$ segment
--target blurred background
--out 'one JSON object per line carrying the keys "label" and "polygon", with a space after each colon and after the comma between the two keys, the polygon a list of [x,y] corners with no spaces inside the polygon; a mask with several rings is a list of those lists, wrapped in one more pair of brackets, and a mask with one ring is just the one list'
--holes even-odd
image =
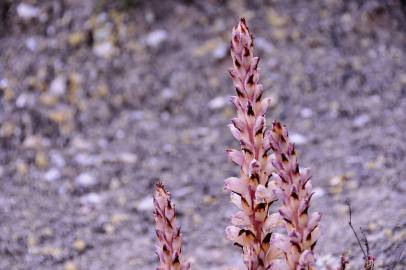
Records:
{"label": "blurred background", "polygon": [[228,48],[231,30],[241,16],[245,16],[255,36],[255,53],[261,57],[261,79],[267,94],[273,100],[267,123],[277,118],[288,126],[291,138],[298,146],[301,165],[312,168],[314,191],[313,209],[323,212],[322,236],[316,249],[319,269],[337,265],[341,252],[346,252],[352,261],[351,269],[361,269],[362,254],[347,224],[348,216],[345,200],[351,199],[354,226],[365,228],[378,269],[405,269],[406,211],[405,181],[406,155],[406,12],[404,1],[342,0],[281,1],[243,0],[176,1],[106,0],[0,0],[0,269],[57,269],[72,270],[135,269],[140,270],[155,269],[152,186],[160,178],[172,193],[185,241],[184,254],[193,264],[193,269],[224,269],[227,265],[243,268],[239,249],[225,239],[224,229],[235,209],[229,202],[229,195],[223,191],[223,179],[238,174],[238,169],[226,159],[224,149],[238,146],[226,128],[234,112],[227,99],[234,93],[227,71],[231,64]]}

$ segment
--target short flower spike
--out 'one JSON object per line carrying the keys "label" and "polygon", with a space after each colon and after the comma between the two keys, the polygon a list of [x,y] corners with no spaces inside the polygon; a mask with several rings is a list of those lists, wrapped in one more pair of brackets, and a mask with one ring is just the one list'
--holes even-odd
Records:
{"label": "short flower spike", "polygon": [[156,225],[156,234],[159,241],[157,248],[157,253],[159,261],[159,266],[156,270],[188,270],[190,267],[189,263],[184,262],[181,257],[181,248],[182,242],[180,228],[176,224],[175,208],[171,202],[170,193],[166,191],[164,185],[159,182],[155,185],[154,200],[154,204],[155,210],[154,214]]}

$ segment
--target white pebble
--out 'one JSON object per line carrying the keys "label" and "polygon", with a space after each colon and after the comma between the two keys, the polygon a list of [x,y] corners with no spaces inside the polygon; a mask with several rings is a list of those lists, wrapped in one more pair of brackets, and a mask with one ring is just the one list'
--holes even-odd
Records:
{"label": "white pebble", "polygon": [[303,135],[298,133],[293,133],[289,135],[290,140],[297,145],[302,145],[307,143],[308,142],[307,138]]}
{"label": "white pebble", "polygon": [[213,110],[223,108],[227,103],[227,98],[222,96],[218,96],[210,101],[209,100],[208,107]]}
{"label": "white pebble", "polygon": [[369,122],[370,118],[368,115],[364,114],[357,116],[353,121],[354,126],[358,127],[362,127],[366,125]]}
{"label": "white pebble", "polygon": [[57,96],[63,96],[66,92],[67,83],[66,78],[65,76],[60,75],[53,79],[50,85],[50,86],[49,90],[52,95]]}
{"label": "white pebble", "polygon": [[137,209],[140,211],[152,211],[154,208],[153,202],[153,198],[152,196],[148,196],[146,197],[140,201],[139,201],[137,205]]}
{"label": "white pebble", "polygon": [[52,182],[60,178],[61,176],[61,174],[59,170],[55,168],[51,168],[51,169],[47,171],[44,175],[44,179],[47,181]]}
{"label": "white pebble", "polygon": [[148,46],[153,47],[157,47],[168,38],[168,33],[164,30],[160,29],[150,32],[145,38],[145,42]]}
{"label": "white pebble", "polygon": [[94,186],[97,184],[97,180],[95,176],[91,173],[87,172],[82,173],[76,177],[75,182],[77,186],[87,188]]}
{"label": "white pebble", "polygon": [[25,3],[20,3],[17,7],[16,11],[18,16],[25,20],[29,20],[35,18],[39,16],[39,12],[40,12],[39,8],[36,7],[32,5]]}

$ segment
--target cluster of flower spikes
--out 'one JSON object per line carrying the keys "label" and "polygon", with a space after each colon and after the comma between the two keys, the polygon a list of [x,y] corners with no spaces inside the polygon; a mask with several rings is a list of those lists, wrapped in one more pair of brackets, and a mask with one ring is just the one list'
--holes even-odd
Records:
{"label": "cluster of flower spikes", "polygon": [[180,228],[176,224],[175,209],[171,201],[170,194],[165,189],[162,183],[158,182],[155,186],[154,197],[154,206],[155,210],[154,215],[156,226],[156,233],[158,240],[157,253],[159,261],[159,266],[156,270],[187,270],[190,268],[190,264],[182,261],[181,254],[181,246],[182,242]]}
{"label": "cluster of flower spikes", "polygon": [[319,237],[320,233],[318,225],[321,215],[317,212],[309,214],[310,201],[313,194],[312,189],[311,178],[309,169],[300,169],[297,160],[297,156],[294,144],[289,141],[287,129],[278,122],[274,122],[270,131],[270,144],[275,156],[272,163],[276,173],[275,179],[277,188],[275,193],[282,204],[279,210],[279,214],[285,222],[288,235],[279,235],[278,240],[275,244],[284,252],[286,259],[284,269],[307,270],[311,270],[315,269],[315,260],[313,252],[314,247]]}
{"label": "cluster of flower spikes", "polygon": [[257,270],[270,269],[272,261],[281,255],[280,251],[271,244],[272,229],[282,222],[278,213],[270,215],[269,209],[275,198],[269,179],[272,173],[272,167],[269,160],[269,153],[270,147],[269,136],[265,136],[266,125],[265,120],[265,114],[269,106],[270,98],[262,99],[263,90],[262,85],[258,83],[259,77],[259,71],[258,66],[259,58],[253,56],[253,39],[249,32],[245,19],[241,19],[237,27],[232,30],[231,53],[233,65],[229,72],[236,90],[236,96],[231,97],[231,101],[236,108],[237,117],[233,119],[229,127],[234,137],[240,142],[241,150],[227,149],[228,157],[240,167],[240,177],[232,177],[225,180],[225,189],[231,191],[231,200],[240,210],[231,219],[231,225],[226,228],[227,237],[235,243],[243,248],[244,262],[248,270]]}

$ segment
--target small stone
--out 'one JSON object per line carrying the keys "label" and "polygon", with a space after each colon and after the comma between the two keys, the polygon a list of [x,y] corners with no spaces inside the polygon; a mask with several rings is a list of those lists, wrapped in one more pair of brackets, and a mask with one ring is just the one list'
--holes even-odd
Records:
{"label": "small stone", "polygon": [[369,161],[365,164],[365,167],[368,169],[379,169],[383,167],[386,161],[385,156],[381,155],[379,155],[376,159]]}
{"label": "small stone", "polygon": [[203,198],[203,203],[209,205],[213,204],[217,201],[216,198],[210,195],[205,195]]}
{"label": "small stone", "polygon": [[140,211],[150,212],[151,211],[154,209],[153,198],[152,196],[148,196],[138,202],[136,208]]}
{"label": "small stone", "polygon": [[75,184],[79,187],[88,188],[95,186],[97,184],[97,180],[93,173],[87,172],[83,172],[85,173],[82,173],[78,176],[77,176],[75,180]]}
{"label": "small stone", "polygon": [[290,140],[297,145],[303,145],[307,143],[308,141],[308,140],[304,135],[297,133],[291,133],[293,134],[289,135]]}
{"label": "small stone", "polygon": [[29,20],[38,17],[40,12],[39,8],[36,7],[30,4],[25,3],[21,3],[16,7],[17,14],[19,17],[25,20]]}
{"label": "small stone", "polygon": [[175,91],[174,91],[170,88],[164,88],[161,93],[161,97],[165,100],[169,100],[173,99],[176,95]]}
{"label": "small stone", "polygon": [[313,111],[309,108],[303,108],[300,112],[301,117],[304,118],[309,118],[313,115]]}
{"label": "small stone", "polygon": [[64,167],[66,163],[64,157],[60,153],[55,151],[51,151],[50,153],[50,157],[51,163],[60,168],[62,168]]}
{"label": "small stone", "polygon": [[194,213],[196,214],[193,214],[192,218],[194,223],[197,224],[201,224],[203,221],[203,219],[201,215]]}
{"label": "small stone", "polygon": [[370,121],[370,117],[368,115],[364,114],[357,116],[353,121],[353,125],[358,128],[363,127]]}
{"label": "small stone", "polygon": [[117,190],[121,185],[120,181],[116,178],[114,178],[110,181],[109,188],[112,190]]}
{"label": "small stone", "polygon": [[59,100],[57,96],[46,93],[44,93],[40,95],[40,101],[43,105],[48,106],[52,106],[58,103]]}
{"label": "small stone", "polygon": [[103,225],[103,229],[106,234],[113,234],[115,231],[115,227],[111,224],[108,223]]}
{"label": "small stone", "polygon": [[98,56],[104,58],[109,59],[114,55],[116,50],[113,44],[109,41],[106,41],[102,42],[95,44],[93,48],[93,52]]}
{"label": "small stone", "polygon": [[75,136],[72,140],[72,147],[76,150],[80,152],[87,151],[89,151],[93,149],[93,146],[90,141],[83,138],[79,136]]}
{"label": "small stone", "polygon": [[93,205],[97,205],[101,203],[102,199],[100,195],[96,193],[92,192],[81,197],[80,200],[81,204],[86,205],[92,204]]}
{"label": "small stone", "polygon": [[0,91],[2,91],[2,95],[3,99],[7,102],[9,102],[15,97],[15,93],[10,87],[8,80],[3,78],[4,79],[0,78]]}
{"label": "small stone", "polygon": [[73,244],[73,248],[78,252],[80,253],[84,252],[87,246],[85,242],[84,241],[80,239],[76,239]]}
{"label": "small stone", "polygon": [[23,143],[23,146],[27,148],[33,149],[37,149],[43,146],[44,144],[43,140],[40,136],[32,135],[28,135],[25,139]]}
{"label": "small stone", "polygon": [[209,101],[208,106],[209,108],[213,110],[220,109],[226,106],[228,98],[223,96],[219,96]]}
{"label": "small stone", "polygon": [[315,187],[314,189],[313,187],[313,194],[314,192],[313,198],[319,198],[323,197],[326,193],[327,192],[323,189],[319,187]]}
{"label": "small stone", "polygon": [[81,89],[81,86],[83,81],[83,77],[82,75],[75,72],[71,73],[70,73],[68,77],[68,86],[67,97],[68,101],[72,104],[78,104],[78,94]]}
{"label": "small stone", "polygon": [[348,179],[347,184],[348,189],[353,190],[357,190],[359,187],[359,182],[354,180],[349,180]]}
{"label": "small stone", "polygon": [[31,234],[29,234],[27,238],[27,244],[29,248],[35,247],[38,243],[38,239],[35,235]]}
{"label": "small stone", "polygon": [[368,224],[368,230],[373,231],[375,231],[379,229],[379,225],[375,222],[372,222]]}
{"label": "small stone", "polygon": [[51,168],[51,169],[47,171],[44,175],[44,179],[47,181],[51,182],[56,180],[60,178],[61,176],[61,174],[59,170],[55,168]]}
{"label": "small stone", "polygon": [[96,91],[97,95],[101,97],[105,97],[108,96],[109,92],[109,88],[107,84],[103,83],[98,85]]}
{"label": "small stone", "polygon": [[40,250],[40,254],[46,256],[50,256],[56,259],[60,259],[62,257],[63,253],[62,249],[61,249],[58,247],[49,246],[45,246]]}
{"label": "small stone", "polygon": [[48,157],[44,152],[40,151],[41,152],[37,152],[35,156],[35,162],[36,166],[40,169],[45,169],[48,165]]}
{"label": "small stone", "polygon": [[50,227],[46,227],[42,229],[40,233],[41,234],[41,238],[44,238],[49,239],[53,238],[55,234],[53,229]]}
{"label": "small stone", "polygon": [[331,185],[330,189],[331,193],[336,194],[340,194],[343,190],[344,186],[344,182],[348,180],[348,178],[344,175],[337,175],[339,176],[334,176],[334,177],[330,179],[330,185]]}
{"label": "small stone", "polygon": [[215,60],[221,60],[226,57],[227,53],[229,48],[227,44],[223,42],[224,43],[219,43],[214,49],[212,52],[212,55]]}
{"label": "small stone", "polygon": [[138,159],[137,155],[134,154],[129,152],[124,152],[119,154],[118,155],[118,161],[123,163],[130,164],[134,164],[136,163]]}
{"label": "small stone", "polygon": [[22,176],[26,176],[28,172],[28,166],[25,162],[21,160],[17,160],[16,165],[16,170],[18,174]]}
{"label": "small stone", "polygon": [[335,176],[330,179],[330,181],[329,181],[331,186],[333,186],[342,185],[343,183],[346,179],[347,178],[343,175],[337,175],[339,176]]}
{"label": "small stone", "polygon": [[56,109],[58,110],[51,111],[48,116],[50,120],[54,121],[55,123],[62,124],[70,123],[73,118],[73,113],[71,110],[65,109]]}
{"label": "small stone", "polygon": [[393,231],[389,228],[385,228],[384,230],[384,234],[387,239],[391,240],[391,239],[393,236]]}
{"label": "small stone", "polygon": [[65,76],[61,75],[53,79],[50,85],[49,90],[52,95],[59,97],[65,95],[67,86],[67,80]]}
{"label": "small stone", "polygon": [[32,101],[33,101],[29,94],[21,93],[17,98],[15,103],[17,108],[23,108],[27,107],[33,103]]}
{"label": "small stone", "polygon": [[91,155],[87,153],[79,153],[74,157],[74,161],[81,165],[82,166],[89,166],[96,165],[100,164],[102,160],[99,156],[93,155]]}
{"label": "small stone", "polygon": [[33,52],[35,52],[38,48],[38,43],[36,39],[32,37],[28,38],[27,37],[25,44],[27,48],[28,49]]}
{"label": "small stone", "polygon": [[9,137],[13,135],[16,127],[15,127],[14,123],[6,121],[7,122],[4,122],[0,128],[0,136],[3,137]]}
{"label": "small stone", "polygon": [[72,261],[67,261],[64,266],[64,270],[78,270],[78,268],[74,262]]}
{"label": "small stone", "polygon": [[73,32],[75,33],[71,33],[68,37],[68,42],[70,46],[75,47],[79,45],[85,41],[86,39],[86,35],[82,32]]}
{"label": "small stone", "polygon": [[157,47],[168,38],[168,33],[164,30],[161,29],[150,32],[145,38],[145,41],[146,45],[147,45],[154,48]]}
{"label": "small stone", "polygon": [[278,41],[282,41],[286,40],[288,33],[284,29],[280,29],[277,28],[273,29],[272,34],[274,38]]}
{"label": "small stone", "polygon": [[114,225],[118,225],[128,220],[129,220],[129,219],[128,215],[124,214],[115,214],[113,215],[112,215],[111,219],[111,223]]}

